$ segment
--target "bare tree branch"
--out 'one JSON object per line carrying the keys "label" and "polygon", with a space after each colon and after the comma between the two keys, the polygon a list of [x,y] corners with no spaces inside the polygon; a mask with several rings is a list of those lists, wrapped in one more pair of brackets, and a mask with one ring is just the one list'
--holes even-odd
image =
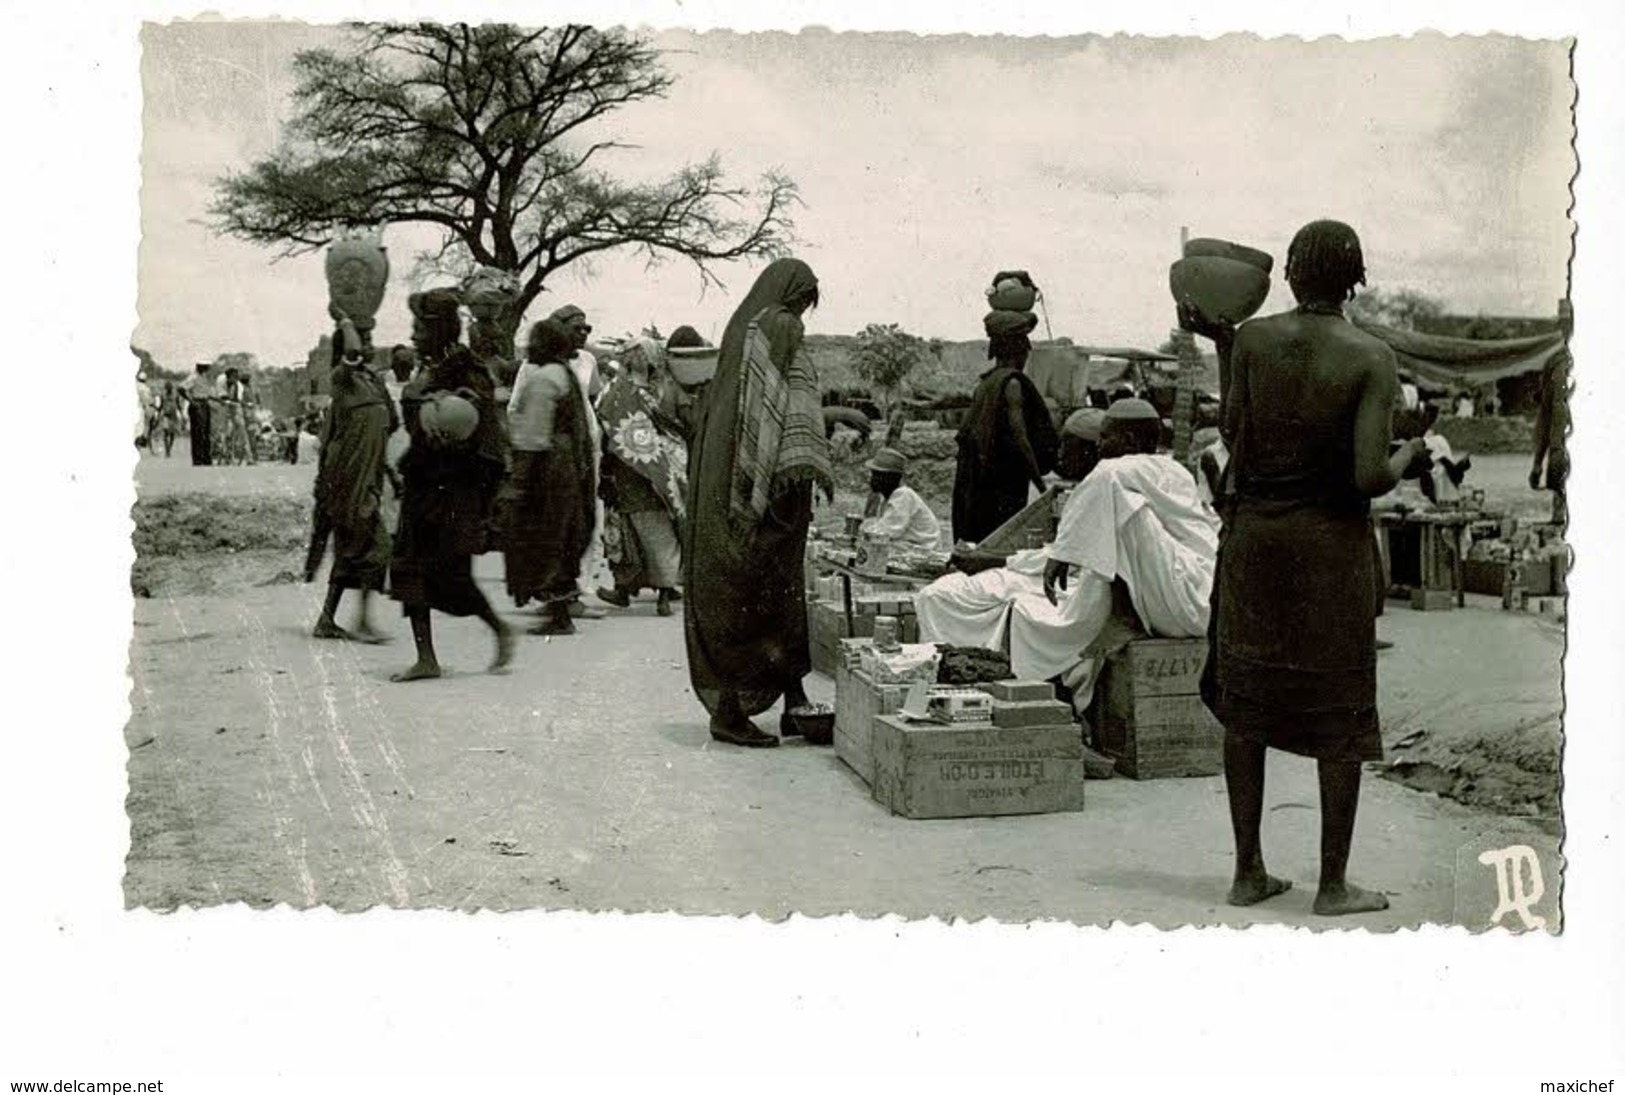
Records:
{"label": "bare tree branch", "polygon": [[654,184],[626,185],[599,168],[603,153],[630,147],[596,130],[587,141],[577,138],[621,108],[665,96],[674,82],[649,41],[635,35],[575,25],[524,30],[504,25],[352,24],[346,47],[303,52],[295,58],[295,114],[274,154],[217,180],[210,215],[214,230],[295,255],[320,248],[344,228],[427,223],[443,229],[442,246],[419,259],[416,269],[465,272],[473,264],[492,265],[519,275],[525,305],[542,292],[550,275],[574,263],[589,269],[595,256],[630,247],[652,264],[678,258],[694,264],[705,285],[719,284],[713,266],[743,258],[777,256],[794,240],[793,210],[800,200],[794,181],[771,171],[754,186],[729,184],[715,155]]}

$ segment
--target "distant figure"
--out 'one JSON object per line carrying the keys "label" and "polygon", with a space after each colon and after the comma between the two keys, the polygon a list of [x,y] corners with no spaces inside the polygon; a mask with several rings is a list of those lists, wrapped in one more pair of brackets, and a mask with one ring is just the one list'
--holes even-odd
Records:
{"label": "distant figure", "polygon": [[554,319],[535,324],[529,335],[526,360],[517,373],[507,409],[512,464],[505,492],[503,542],[507,589],[517,607],[537,601],[543,605],[543,618],[529,633],[551,637],[575,633],[569,607],[577,600],[579,571],[592,531],[596,485],[589,418],[592,413],[578,380],[567,364],[574,348],[570,333]]}
{"label": "distant figure", "polygon": [[[571,304],[557,309],[549,318],[560,325],[571,337],[573,351],[567,363],[583,392],[587,404],[589,439],[594,461],[592,471],[595,480],[601,473],[603,433],[596,409],[597,402],[604,389],[605,379],[594,354],[585,347],[593,330],[584,311],[578,306]],[[595,500],[594,521],[578,585],[579,596],[570,606],[571,615],[577,618],[602,618],[607,612],[586,602],[580,598],[594,591],[594,576],[606,566],[601,541],[604,525],[603,502]]]}
{"label": "distant figure", "polygon": [[1040,392],[1024,371],[1032,347],[1028,336],[1036,319],[1028,314],[995,311],[987,316],[988,356],[996,364],[981,376],[965,421],[958,434],[958,453],[952,505],[952,534],[957,542],[979,543],[1027,505],[1030,488],[1043,493],[1043,477],[1053,466],[1058,446],[1057,430]]}
{"label": "distant figure", "polygon": [[1468,393],[1463,393],[1457,398],[1454,415],[1459,418],[1473,418],[1475,413],[1475,402],[1473,396]]}
{"label": "distant figure", "polygon": [[643,587],[657,591],[656,615],[670,616],[682,580],[679,527],[686,513],[688,451],[681,423],[672,415],[662,394],[671,392],[663,346],[647,336],[631,342],[622,353],[622,369],[603,391],[598,408],[606,439],[600,493],[605,502],[606,551],[614,588],[596,590],[600,599],[624,609]]}
{"label": "distant figure", "polygon": [[174,443],[180,428],[181,405],[182,397],[174,381],[165,381],[159,397],[157,416],[158,427],[163,444],[165,458],[171,457]]}
{"label": "distant figure", "polygon": [[765,268],[727,325],[711,389],[700,410],[691,447],[683,559],[687,607],[684,616],[690,678],[696,696],[710,713],[710,734],[717,741],[751,747],[777,746],[780,739],[761,730],[750,720],[784,697],[781,734],[795,731],[788,712],[809,702],[802,679],[811,669],[804,569],[815,487],[833,496],[828,441],[824,433],[817,373],[803,343],[802,315],[819,300],[818,279],[806,262],[786,257]]}
{"label": "distant figure", "polygon": [[[381,516],[386,477],[385,455],[388,439],[400,425],[399,415],[381,379],[369,368],[367,347],[351,322],[343,319],[333,339],[330,403],[326,412],[314,490],[318,534],[330,530],[334,557],[326,598],[313,632],[315,638],[383,642],[383,637],[372,628],[367,612],[370,594],[382,591],[391,556],[391,538]],[[346,589],[360,592],[355,625],[348,632],[336,623],[335,615]],[[307,563],[306,581],[315,575]]]}
{"label": "distant figure", "polygon": [[1351,227],[1319,220],[1298,231],[1289,248],[1285,276],[1299,304],[1296,310],[1251,321],[1232,331],[1182,313],[1186,326],[1214,338],[1220,350],[1224,408],[1223,438],[1231,454],[1219,507],[1224,523],[1213,596],[1209,654],[1202,684],[1203,699],[1226,729],[1225,772],[1237,855],[1229,903],[1247,906],[1284,892],[1291,884],[1267,874],[1260,842],[1266,751],[1270,746],[1317,760],[1322,810],[1320,881],[1313,909],[1328,916],[1386,909],[1385,895],[1350,884],[1346,876],[1364,762],[1382,756],[1376,701],[1375,574],[1369,499],[1389,492],[1426,447],[1414,438],[1390,454],[1391,421],[1400,393],[1393,351],[1346,320],[1342,309],[1366,276],[1360,244]]}
{"label": "distant figure", "polygon": [[1566,342],[1572,331],[1572,309],[1565,300],[1560,311],[1560,322],[1565,341],[1563,347],[1549,359],[1543,370],[1540,399],[1535,426],[1535,453],[1529,477],[1530,489],[1540,489],[1543,467],[1546,487],[1553,495],[1551,523],[1562,528],[1567,525],[1566,482],[1570,466],[1567,445],[1569,418],[1570,370],[1573,362]]}
{"label": "distant figure", "polygon": [[152,387],[146,382],[139,367],[136,372],[136,386],[137,412],[135,426],[135,443],[138,448],[142,447],[151,448],[156,421],[157,401]]}
{"label": "distant figure", "polygon": [[[433,646],[431,610],[459,617],[476,616],[492,630],[496,648],[490,671],[501,672],[512,659],[513,631],[496,614],[473,578],[472,557],[488,550],[495,497],[506,470],[505,444],[493,397],[494,383],[488,371],[459,341],[461,329],[457,291],[443,288],[412,294],[413,340],[423,370],[404,390],[401,411],[411,444],[399,462],[402,481],[401,511],[389,576],[391,592],[411,622],[417,657],[413,665],[390,679],[403,682],[439,677],[442,671]],[[439,393],[453,393],[471,402],[478,412],[478,423],[471,437],[460,441],[429,429],[422,420],[422,407]]]}
{"label": "distant figure", "polygon": [[861,534],[878,540],[917,548],[936,549],[940,547],[940,521],[920,495],[904,482],[907,466],[907,459],[895,449],[883,448],[865,465],[870,474],[870,495],[866,517],[861,526]]}
{"label": "distant figure", "polygon": [[213,464],[212,437],[212,401],[214,397],[215,387],[210,375],[211,367],[210,363],[197,363],[193,376],[186,381],[185,391],[188,401],[189,433],[189,443],[191,462],[194,466],[209,466]]}

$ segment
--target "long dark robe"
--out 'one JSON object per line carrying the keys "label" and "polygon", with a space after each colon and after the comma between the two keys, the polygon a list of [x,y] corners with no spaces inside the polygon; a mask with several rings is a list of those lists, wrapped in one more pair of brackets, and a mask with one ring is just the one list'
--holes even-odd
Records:
{"label": "long dark robe", "polygon": [[596,494],[593,479],[593,452],[585,397],[571,369],[560,366],[569,388],[555,409],[551,450],[543,452],[514,451],[503,511],[507,515],[503,541],[507,589],[516,605],[522,606],[534,599],[550,604],[576,597],[581,561],[588,548],[594,523]]}
{"label": "long dark robe", "polygon": [[[425,606],[455,616],[478,615],[489,606],[472,577],[472,556],[490,549],[493,502],[506,468],[505,438],[494,398],[494,383],[487,369],[459,344],[403,389],[401,411],[411,444],[398,463],[404,487],[390,576],[391,593],[408,611]],[[431,443],[419,423],[420,406],[436,391],[461,391],[471,396],[480,418],[475,431],[466,441],[448,444]]]}
{"label": "long dark robe", "polygon": [[188,400],[189,442],[191,462],[194,466],[212,466],[212,439],[211,404],[206,398],[195,397]]}
{"label": "long dark robe", "polygon": [[1058,446],[1058,434],[1037,386],[1021,371],[1000,365],[986,372],[975,389],[965,422],[960,429],[951,517],[953,538],[957,541],[979,543],[1027,505],[1033,474],[1022,451],[1020,440],[1011,433],[1009,421],[1009,388],[1014,383],[1021,392],[1024,429],[1042,474],[1051,469]]}
{"label": "long dark robe", "polygon": [[392,541],[381,517],[388,438],[400,425],[396,409],[381,379],[364,366],[336,363],[332,373],[332,400],[324,418],[315,494],[318,521],[332,529],[334,561],[329,584],[348,589],[382,590],[392,554]]}
{"label": "long dark robe", "polygon": [[739,434],[739,402],[746,332],[757,315],[774,364],[785,369],[801,344],[802,322],[782,306],[817,283],[811,269],[797,260],[779,260],[765,270],[730,321],[722,339],[717,370],[698,413],[689,453],[689,482],[682,548],[686,605],[684,619],[690,678],[697,697],[713,715],[724,692],[736,693],[746,715],[761,714],[775,703],[788,685],[801,680],[811,669],[804,587],[805,546],[812,517],[812,484],[797,485],[775,496],[762,520],[752,529],[738,530],[730,519],[732,477]]}
{"label": "long dark robe", "polygon": [[1210,617],[1208,660],[1202,683],[1203,699],[1230,735],[1301,755],[1333,761],[1376,760],[1383,756],[1376,700],[1374,589],[1377,585],[1369,502],[1353,486],[1356,398],[1345,405],[1306,406],[1276,390],[1276,377],[1292,371],[1292,364],[1255,357],[1231,375],[1225,417],[1235,424],[1227,479],[1230,493],[1220,501],[1223,520]]}

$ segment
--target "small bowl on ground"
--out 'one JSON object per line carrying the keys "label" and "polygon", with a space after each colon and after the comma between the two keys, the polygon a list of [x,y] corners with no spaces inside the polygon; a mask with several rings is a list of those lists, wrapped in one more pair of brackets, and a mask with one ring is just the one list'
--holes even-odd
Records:
{"label": "small bowl on ground", "polygon": [[808,744],[828,746],[833,744],[833,731],[835,712],[832,707],[822,704],[813,704],[790,709],[787,716]]}

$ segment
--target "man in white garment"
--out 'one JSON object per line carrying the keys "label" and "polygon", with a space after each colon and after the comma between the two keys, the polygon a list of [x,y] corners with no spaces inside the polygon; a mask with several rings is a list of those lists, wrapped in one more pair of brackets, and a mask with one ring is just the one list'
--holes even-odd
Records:
{"label": "man in white garment", "polygon": [[902,546],[930,549],[940,548],[940,521],[918,493],[904,483],[907,461],[900,451],[882,447],[866,465],[871,477],[871,489],[868,511],[860,528],[862,535]]}
{"label": "man in white garment", "polygon": [[1100,660],[1090,652],[1111,620],[1113,581],[1123,579],[1142,629],[1161,637],[1198,637],[1206,634],[1219,531],[1219,519],[1200,497],[1193,475],[1170,456],[1154,455],[1160,423],[1150,405],[1135,398],[1114,403],[1102,431],[1101,461],[1067,497],[1054,541],[1045,548],[1016,552],[1003,567],[970,576],[955,573],[938,580],[915,596],[922,641],[1008,650],[1014,675],[1024,679],[1059,679],[1074,692],[1074,704],[1080,710],[1089,702]]}
{"label": "man in white garment", "polygon": [[[576,351],[568,364],[589,403],[587,419],[594,462],[592,481],[596,488],[601,470],[603,443],[601,423],[594,409],[605,384],[595,356],[585,347],[593,329],[582,309],[574,304],[559,308],[549,317],[570,331]],[[601,538],[604,522],[604,503],[599,499],[596,504],[594,523],[587,551],[581,562],[578,589],[584,597],[603,583],[600,578],[607,565],[602,548]],[[595,619],[608,615],[605,611],[578,597],[569,610],[574,618]]]}

